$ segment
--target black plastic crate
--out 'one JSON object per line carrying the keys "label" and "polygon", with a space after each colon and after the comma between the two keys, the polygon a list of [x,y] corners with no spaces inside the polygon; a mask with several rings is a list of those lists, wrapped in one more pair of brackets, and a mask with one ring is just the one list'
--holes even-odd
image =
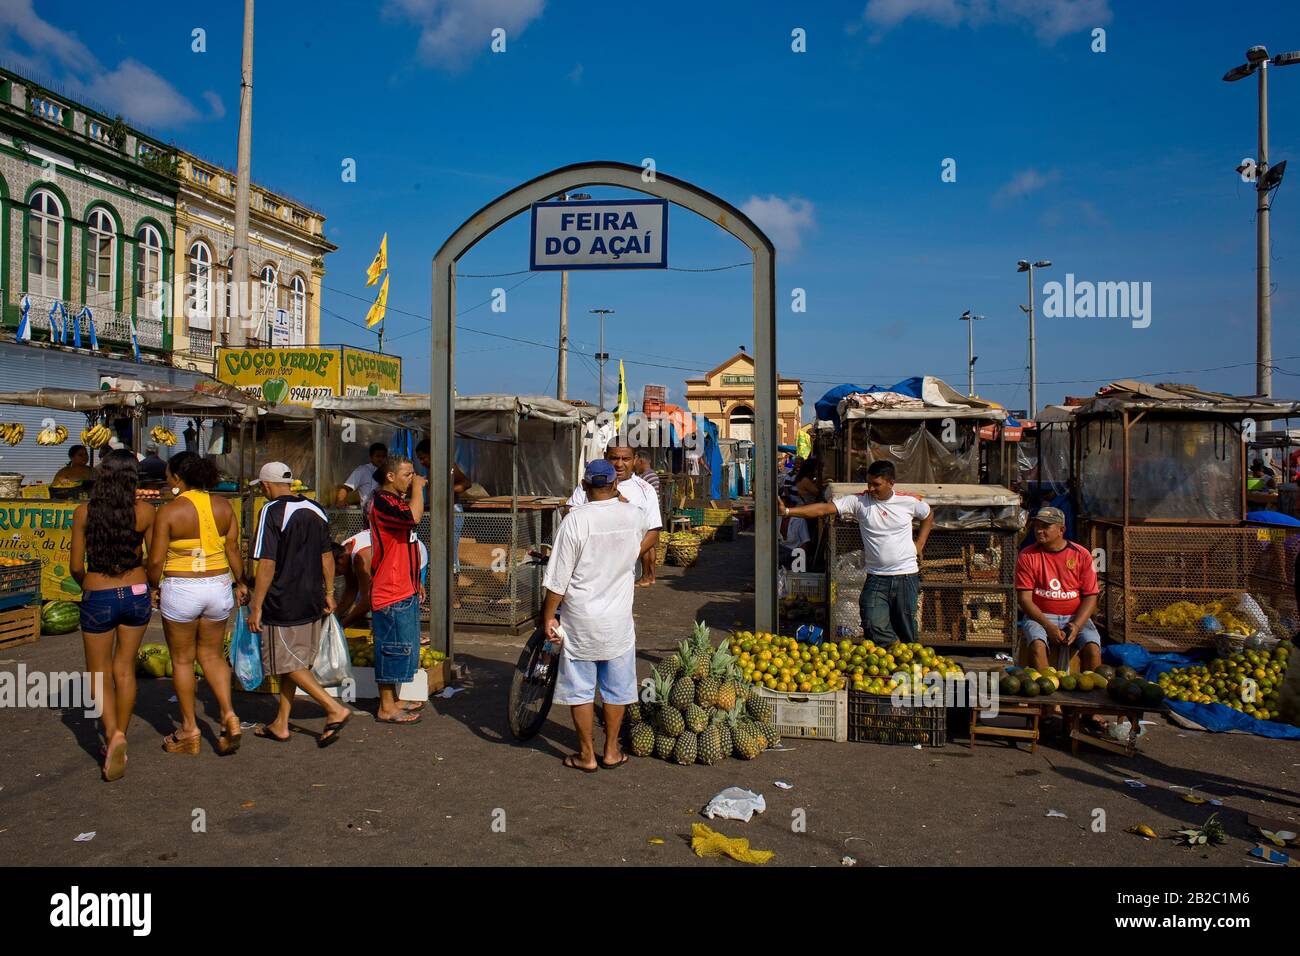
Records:
{"label": "black plastic crate", "polygon": [[42,561],[36,560],[13,566],[0,566],[0,611],[32,603],[40,598]]}
{"label": "black plastic crate", "polygon": [[947,741],[948,710],[942,706],[899,706],[894,704],[889,696],[877,695],[851,689],[848,693],[848,740],[852,742],[866,742],[943,747]]}

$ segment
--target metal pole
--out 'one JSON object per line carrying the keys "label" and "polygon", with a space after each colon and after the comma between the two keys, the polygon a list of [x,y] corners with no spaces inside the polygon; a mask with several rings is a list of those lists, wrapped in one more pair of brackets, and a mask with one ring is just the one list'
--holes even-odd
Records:
{"label": "metal pole", "polygon": [[564,401],[567,396],[567,361],[568,339],[568,319],[567,315],[569,280],[569,275],[567,270],[561,272],[560,320],[557,381],[557,398]]}
{"label": "metal pole", "polygon": [[968,396],[973,397],[975,393],[973,366],[973,330],[974,316],[972,315],[967,317],[968,331]]}
{"label": "metal pole", "polygon": [[235,223],[233,254],[233,269],[235,320],[230,339],[234,346],[243,346],[246,342],[245,323],[251,314],[251,295],[248,289],[249,276],[248,243],[251,161],[251,148],[254,0],[244,0],[244,11],[239,130],[238,141]]}
{"label": "metal pole", "polygon": [[1264,183],[1268,165],[1268,112],[1267,83],[1268,61],[1264,60],[1259,66],[1259,106],[1258,159],[1256,183],[1257,197],[1257,374],[1256,393],[1271,398],[1271,336],[1269,195]]}
{"label": "metal pole", "polygon": [[604,388],[605,352],[604,339],[605,313],[601,311],[600,318],[599,349],[600,354],[599,361],[599,410],[604,412],[604,397],[605,399]]}
{"label": "metal pole", "polygon": [[1036,351],[1035,316],[1035,306],[1033,272],[1034,267],[1031,262],[1027,271],[1029,287],[1029,347],[1030,351],[1029,360],[1030,400],[1029,416],[1031,420],[1036,416],[1037,406]]}

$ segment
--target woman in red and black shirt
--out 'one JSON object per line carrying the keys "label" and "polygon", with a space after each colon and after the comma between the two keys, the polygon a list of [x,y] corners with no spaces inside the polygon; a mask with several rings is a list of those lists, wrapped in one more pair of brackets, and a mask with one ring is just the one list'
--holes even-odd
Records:
{"label": "woman in red and black shirt", "polygon": [[369,521],[372,543],[371,572],[371,613],[375,655],[376,680],[381,697],[376,719],[388,723],[415,723],[420,716],[404,708],[398,697],[398,686],[413,678],[418,667],[420,636],[419,612],[423,591],[420,581],[420,562],[416,530],[424,511],[424,488],[426,480],[416,474],[411,460],[392,454],[382,468],[383,483],[370,500]]}

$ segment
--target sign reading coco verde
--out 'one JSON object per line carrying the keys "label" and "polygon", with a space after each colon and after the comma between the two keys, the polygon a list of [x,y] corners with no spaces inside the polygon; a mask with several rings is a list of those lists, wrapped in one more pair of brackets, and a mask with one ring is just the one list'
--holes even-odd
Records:
{"label": "sign reading coco verde", "polygon": [[534,203],[532,207],[531,251],[530,269],[535,270],[563,270],[667,268],[668,202],[660,199],[611,201],[554,201]]}
{"label": "sign reading coco verde", "polygon": [[316,399],[335,396],[392,394],[401,391],[401,359],[350,347],[219,348],[217,356],[217,377],[221,382],[235,386],[272,404],[289,404],[309,407]]}

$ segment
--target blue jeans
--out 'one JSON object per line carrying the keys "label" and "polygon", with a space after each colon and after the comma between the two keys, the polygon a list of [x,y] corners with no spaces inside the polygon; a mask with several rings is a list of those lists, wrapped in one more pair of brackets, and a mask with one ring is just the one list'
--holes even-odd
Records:
{"label": "blue jeans", "polygon": [[149,623],[153,610],[147,584],[139,584],[115,588],[84,591],[80,605],[80,622],[83,632],[97,634],[112,632],[119,626],[134,627],[144,627]]}
{"label": "blue jeans", "polygon": [[420,647],[420,612],[418,595],[413,595],[408,598],[372,612],[372,632],[374,640],[375,679],[378,684],[401,684],[412,680],[418,667]]}
{"label": "blue jeans", "polygon": [[886,646],[899,640],[910,643],[917,640],[916,613],[918,602],[920,579],[919,573],[895,575],[872,575],[868,577],[860,596],[860,611],[865,638],[873,640],[877,645]]}

